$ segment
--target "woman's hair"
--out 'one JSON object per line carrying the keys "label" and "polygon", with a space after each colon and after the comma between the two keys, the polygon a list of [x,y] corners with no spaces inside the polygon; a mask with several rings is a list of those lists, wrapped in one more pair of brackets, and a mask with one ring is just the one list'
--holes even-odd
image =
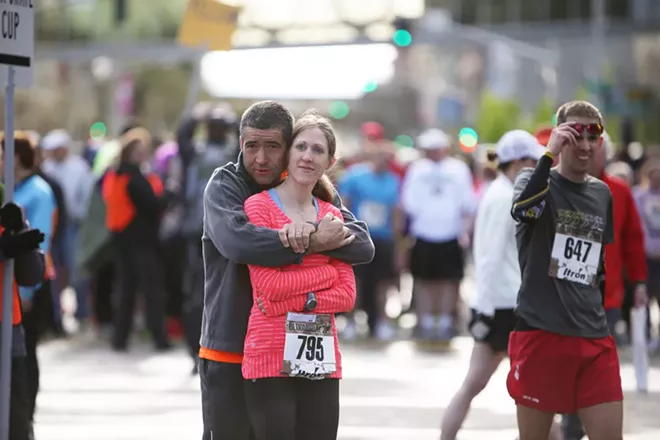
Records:
{"label": "woman's hair", "polygon": [[119,158],[119,163],[126,163],[130,162],[131,156],[136,147],[141,143],[150,148],[152,140],[150,133],[145,129],[141,127],[135,127],[123,134],[120,139],[121,148]]}
{"label": "woman's hair", "polygon": [[[21,131],[16,131],[14,134],[14,150],[20,164],[25,169],[34,169],[36,152],[36,146],[29,134],[29,133]],[[4,153],[5,148],[5,138],[4,133],[0,133],[0,147]]]}
{"label": "woman's hair", "polygon": [[[294,125],[292,138],[295,139],[301,133],[306,130],[316,128],[322,131],[326,139],[328,146],[328,154],[330,158],[334,158],[336,151],[336,137],[334,129],[328,119],[322,116],[318,110],[314,109],[308,109],[298,118]],[[320,199],[329,203],[333,202],[335,194],[335,189],[329,177],[324,173],[314,186],[312,194]]]}
{"label": "woman's hair", "polygon": [[510,166],[512,162],[498,162],[498,156],[494,150],[490,149],[487,153],[487,159],[488,161],[493,163],[497,163],[497,169],[503,172],[506,172]]}

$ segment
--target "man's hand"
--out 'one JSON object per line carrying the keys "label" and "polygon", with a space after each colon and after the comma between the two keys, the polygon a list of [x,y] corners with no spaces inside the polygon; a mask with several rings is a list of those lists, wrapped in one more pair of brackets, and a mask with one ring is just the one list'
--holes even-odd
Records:
{"label": "man's hand", "polygon": [[564,123],[557,126],[552,132],[548,144],[547,149],[553,156],[557,157],[564,147],[568,145],[577,145],[577,140],[581,134],[576,131],[572,126],[573,123]]}
{"label": "man's hand", "polygon": [[291,247],[294,252],[299,253],[304,253],[310,246],[310,236],[316,229],[314,225],[309,223],[289,223],[282,228],[278,232],[282,245],[286,248]]}
{"label": "man's hand", "polygon": [[23,313],[31,311],[33,305],[32,300],[25,299],[21,299],[21,308]]}
{"label": "man's hand", "polygon": [[648,305],[649,301],[647,290],[645,284],[639,284],[635,287],[634,294],[634,307],[645,307]]}
{"label": "man's hand", "polygon": [[340,248],[349,244],[355,240],[355,238],[341,220],[328,212],[319,223],[317,231],[311,236],[310,243],[310,252],[317,253]]}

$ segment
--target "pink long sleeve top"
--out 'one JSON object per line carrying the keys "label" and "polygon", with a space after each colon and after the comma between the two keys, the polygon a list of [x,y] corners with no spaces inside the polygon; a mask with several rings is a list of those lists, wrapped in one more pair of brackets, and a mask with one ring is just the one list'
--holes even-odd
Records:
{"label": "pink long sleeve top", "polygon": [[[285,346],[285,324],[287,312],[303,313],[308,293],[314,291],[318,304],[313,314],[331,314],[337,371],[329,377],[342,378],[341,357],[337,337],[334,314],[353,310],[356,297],[356,288],[353,268],[348,264],[321,254],[308,254],[302,259],[302,263],[276,268],[248,265],[253,289],[254,304],[251,310],[244,350],[242,372],[245,379],[253,379],[279,377],[286,377],[281,373]],[[264,191],[249,198],[245,203],[244,208],[250,222],[256,225],[274,229],[280,229],[291,221],[281,209],[275,190]],[[318,221],[329,212],[342,219],[339,209],[330,203],[315,198]],[[256,301],[261,298],[266,314],[259,309]]]}

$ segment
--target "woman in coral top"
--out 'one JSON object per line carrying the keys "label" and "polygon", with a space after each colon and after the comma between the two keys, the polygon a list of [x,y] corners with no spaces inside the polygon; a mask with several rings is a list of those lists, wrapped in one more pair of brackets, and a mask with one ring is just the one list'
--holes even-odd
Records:
{"label": "woman in coral top", "polygon": [[[339,414],[339,380],[343,374],[335,324],[335,314],[352,310],[356,294],[354,272],[350,265],[322,254],[301,254],[300,264],[276,268],[248,266],[253,287],[254,305],[251,311],[245,344],[242,368],[246,388],[245,395],[256,440],[336,440]],[[277,187],[250,197],[245,203],[245,213],[253,224],[278,230],[290,222],[316,224],[327,215],[341,222],[341,213],[332,203],[335,191],[325,173],[335,160],[336,140],[330,121],[309,110],[294,124],[293,143],[288,156],[287,178]]]}

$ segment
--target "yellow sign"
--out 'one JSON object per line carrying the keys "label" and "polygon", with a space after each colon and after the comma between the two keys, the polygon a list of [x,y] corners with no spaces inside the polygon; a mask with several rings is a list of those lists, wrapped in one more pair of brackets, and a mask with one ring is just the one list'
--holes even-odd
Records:
{"label": "yellow sign", "polygon": [[237,25],[238,14],[240,9],[214,0],[189,0],[178,35],[178,42],[184,46],[199,47],[204,46],[209,50],[230,50],[232,46],[232,37]]}

